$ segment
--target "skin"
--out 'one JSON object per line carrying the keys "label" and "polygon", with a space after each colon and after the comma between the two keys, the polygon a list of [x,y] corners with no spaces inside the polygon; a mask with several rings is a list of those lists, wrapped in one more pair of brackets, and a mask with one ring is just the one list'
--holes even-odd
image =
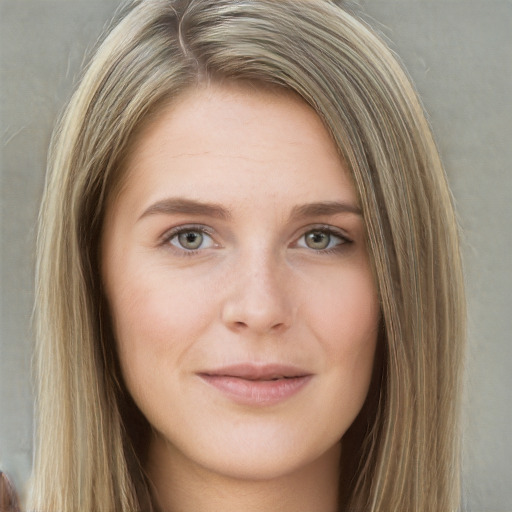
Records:
{"label": "skin", "polygon": [[[113,319],[121,367],[127,388],[153,428],[147,468],[159,506],[166,512],[184,511],[335,510],[339,483],[340,440],[361,409],[369,387],[377,337],[379,306],[365,241],[365,230],[354,187],[333,143],[315,112],[290,93],[249,89],[243,85],[225,84],[195,88],[168,107],[138,136],[128,160],[123,188],[107,209],[102,242],[102,275]],[[274,403],[241,403],[200,377],[206,371],[243,362],[258,368],[270,363],[292,365],[311,376],[297,392]]]}

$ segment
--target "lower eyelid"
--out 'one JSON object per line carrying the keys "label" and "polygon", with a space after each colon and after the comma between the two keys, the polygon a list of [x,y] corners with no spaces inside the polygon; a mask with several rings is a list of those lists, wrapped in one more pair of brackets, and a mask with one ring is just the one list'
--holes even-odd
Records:
{"label": "lower eyelid", "polygon": [[176,238],[180,235],[184,233],[191,232],[196,232],[200,233],[205,237],[209,238],[212,242],[210,246],[215,245],[211,230],[207,229],[203,226],[189,225],[184,225],[173,228],[165,232],[160,238],[159,245],[166,246],[172,246],[177,250],[181,250],[184,252],[191,253],[202,250],[204,248],[192,249],[181,248],[177,245],[172,244],[171,241]]}
{"label": "lower eyelid", "polygon": [[[296,243],[301,240],[309,233],[317,231],[327,234],[331,237],[339,239],[340,241],[339,245],[343,245],[354,242],[353,240],[343,233],[340,232],[329,227],[324,227],[322,226],[318,228],[314,227],[306,231],[298,238]],[[325,251],[329,249],[324,249]],[[320,252],[323,250],[318,250]]]}
{"label": "lower eyelid", "polygon": [[[212,230],[200,225],[182,225],[171,229],[164,233],[160,238],[159,245],[166,246],[171,246],[177,250],[190,255],[212,247],[217,246],[213,237]],[[316,252],[320,253],[325,252],[333,252],[345,245],[353,243],[353,240],[346,235],[331,227],[323,226],[312,226],[299,237],[293,245],[297,245],[307,234],[316,231],[324,232],[332,237],[339,239],[339,242],[333,247],[322,249],[317,249]],[[196,249],[187,249],[171,243],[171,240],[186,232],[198,232],[210,240],[207,247],[200,247]],[[299,246],[314,251],[316,250],[309,247],[304,242]]]}

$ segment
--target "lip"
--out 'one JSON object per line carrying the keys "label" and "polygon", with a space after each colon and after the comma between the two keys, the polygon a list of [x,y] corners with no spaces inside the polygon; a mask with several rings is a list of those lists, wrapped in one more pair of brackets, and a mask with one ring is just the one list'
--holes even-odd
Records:
{"label": "lip", "polygon": [[276,404],[290,398],[301,390],[312,378],[313,374],[294,366],[277,364],[258,365],[250,364],[239,364],[201,372],[197,374],[203,381],[215,388],[230,399],[242,405],[262,406]]}

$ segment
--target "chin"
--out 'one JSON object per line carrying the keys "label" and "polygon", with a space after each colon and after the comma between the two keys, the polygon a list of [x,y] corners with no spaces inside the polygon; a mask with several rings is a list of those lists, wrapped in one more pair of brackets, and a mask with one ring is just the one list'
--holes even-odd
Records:
{"label": "chin", "polygon": [[285,428],[259,424],[249,429],[243,427],[237,434],[232,430],[224,437],[218,435],[208,436],[197,436],[194,443],[186,443],[182,446],[171,444],[160,435],[153,453],[157,452],[160,457],[175,461],[177,466],[186,461],[200,471],[226,478],[238,480],[251,481],[279,480],[325,463],[338,464],[340,448],[339,438],[334,438],[330,443],[326,437],[318,439],[311,439],[304,435],[308,427],[302,426],[294,432],[291,428],[283,435]]}

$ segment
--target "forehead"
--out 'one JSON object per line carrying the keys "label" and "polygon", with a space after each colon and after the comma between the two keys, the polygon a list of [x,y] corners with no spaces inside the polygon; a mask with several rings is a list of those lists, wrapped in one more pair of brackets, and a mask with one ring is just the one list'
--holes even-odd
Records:
{"label": "forehead", "polygon": [[332,140],[317,114],[296,95],[283,91],[257,89],[238,84],[205,86],[187,91],[180,99],[163,108],[135,139],[126,163],[124,186],[125,192],[147,202],[164,193],[209,201],[249,201],[257,199],[258,194],[284,202],[295,196],[297,203],[311,200],[356,200],[351,180]]}

